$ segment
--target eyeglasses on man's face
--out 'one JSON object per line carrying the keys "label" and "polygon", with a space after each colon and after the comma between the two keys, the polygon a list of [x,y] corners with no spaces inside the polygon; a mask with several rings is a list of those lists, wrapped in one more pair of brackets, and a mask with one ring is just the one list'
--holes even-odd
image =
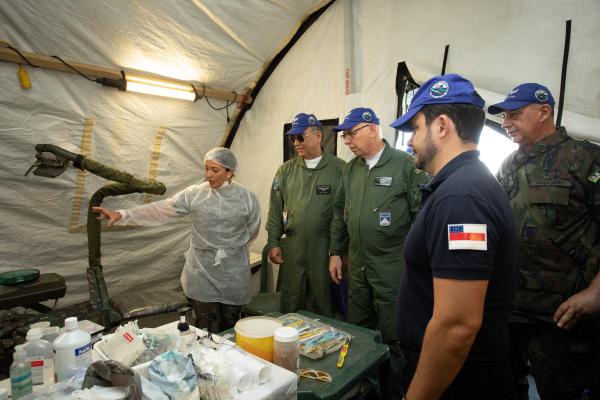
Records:
{"label": "eyeglasses on man's face", "polygon": [[300,143],[303,143],[305,140],[306,135],[309,135],[313,133],[314,132],[307,132],[309,133],[305,133],[294,135],[288,135],[288,138],[290,142],[292,145],[294,144],[296,140]]}
{"label": "eyeglasses on man's face", "polygon": [[507,110],[503,112],[500,114],[500,118],[504,120],[507,119],[511,120],[515,120],[520,118],[524,111],[524,107],[519,109],[513,110]]}
{"label": "eyeglasses on man's face", "polygon": [[363,126],[358,128],[354,130],[344,130],[340,135],[340,137],[341,139],[352,138],[354,134],[360,130],[369,126],[371,125],[365,125]]}

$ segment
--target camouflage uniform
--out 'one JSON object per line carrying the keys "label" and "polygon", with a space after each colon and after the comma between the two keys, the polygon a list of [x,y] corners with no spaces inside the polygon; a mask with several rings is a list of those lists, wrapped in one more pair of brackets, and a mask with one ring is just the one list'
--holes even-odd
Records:
{"label": "camouflage uniform", "polygon": [[530,361],[538,390],[542,399],[579,399],[582,391],[591,387],[600,377],[600,329],[592,319],[582,320],[569,331],[557,327],[552,317],[561,303],[587,286],[597,274],[600,251],[600,148],[588,142],[570,138],[564,128],[559,127],[555,133],[539,141],[528,151],[520,148],[503,162],[498,177],[510,200],[517,228],[519,277],[515,308],[510,325],[515,339],[512,344]]}

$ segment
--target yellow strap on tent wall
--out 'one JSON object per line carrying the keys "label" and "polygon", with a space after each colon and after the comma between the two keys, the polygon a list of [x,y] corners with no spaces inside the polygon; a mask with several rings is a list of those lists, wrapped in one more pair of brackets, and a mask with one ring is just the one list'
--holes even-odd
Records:
{"label": "yellow strap on tent wall", "polygon": [[[166,128],[165,126],[161,126],[158,131],[155,137],[152,149],[149,172],[148,176],[148,180],[156,180],[158,172],[158,166],[159,160],[162,141]],[[152,194],[146,193],[144,197],[144,204],[152,202],[153,196]]]}
{"label": "yellow strap on tent wall", "polygon": [[[77,176],[76,181],[75,195],[73,197],[71,218],[69,226],[69,232],[74,233],[80,231],[83,226],[78,226],[81,209],[84,200],[85,188],[85,180],[87,175],[87,171],[80,171]],[[87,117],[82,136],[81,149],[81,154],[85,157],[90,155],[91,142],[94,120],[92,117]]]}

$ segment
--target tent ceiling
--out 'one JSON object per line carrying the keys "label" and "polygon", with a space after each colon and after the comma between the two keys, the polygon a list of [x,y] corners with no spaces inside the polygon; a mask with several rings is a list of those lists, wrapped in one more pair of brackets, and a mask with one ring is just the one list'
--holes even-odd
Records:
{"label": "tent ceiling", "polygon": [[34,1],[9,0],[0,2],[0,37],[25,50],[43,54],[52,54],[87,63],[108,67],[119,66],[128,70],[140,70],[178,79],[202,82],[209,86],[240,92],[257,79],[264,66],[293,33],[304,17],[312,12],[322,1],[315,0],[273,1],[225,1],[107,0],[88,0],[66,1],[60,0]]}

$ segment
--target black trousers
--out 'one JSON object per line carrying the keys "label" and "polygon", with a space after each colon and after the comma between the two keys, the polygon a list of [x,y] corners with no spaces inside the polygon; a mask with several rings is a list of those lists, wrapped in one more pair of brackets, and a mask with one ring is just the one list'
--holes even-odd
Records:
{"label": "black trousers", "polygon": [[230,305],[216,302],[208,303],[198,301],[187,298],[192,304],[195,316],[195,327],[204,329],[212,333],[218,333],[233,328],[236,322],[240,319],[241,305]]}
{"label": "black trousers", "polygon": [[[516,400],[515,388],[509,364],[508,355],[500,360],[495,360],[488,365],[472,365],[465,363],[456,377],[440,398],[442,400]],[[406,361],[406,367],[403,377],[402,390],[406,392],[415,373],[418,360],[419,354],[408,349],[402,348]]]}

